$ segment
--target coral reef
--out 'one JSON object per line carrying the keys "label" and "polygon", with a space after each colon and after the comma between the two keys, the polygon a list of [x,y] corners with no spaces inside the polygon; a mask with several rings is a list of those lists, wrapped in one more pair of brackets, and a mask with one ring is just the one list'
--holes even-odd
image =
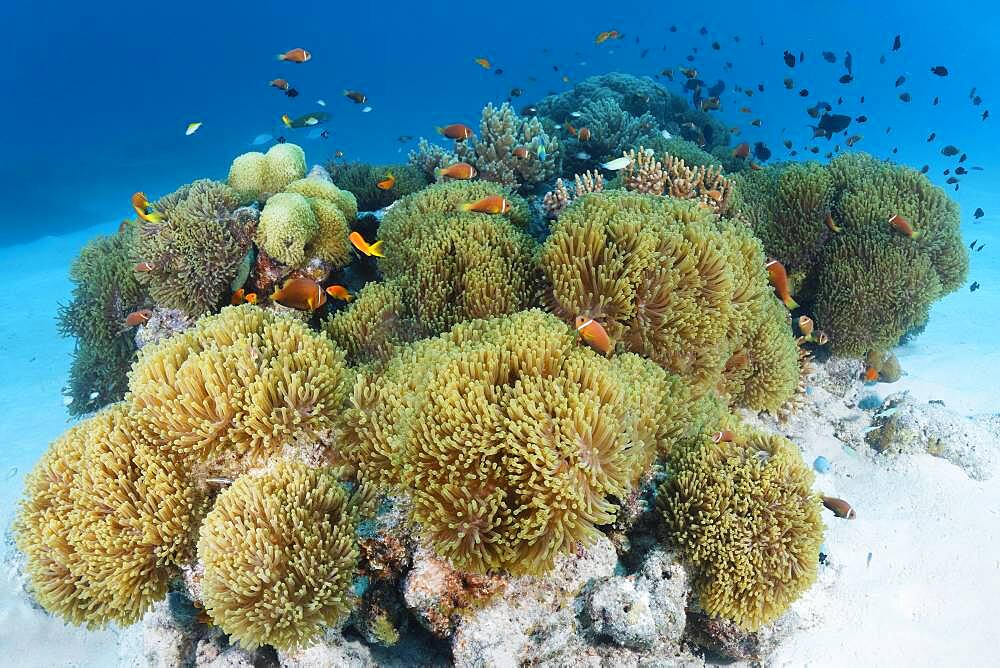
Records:
{"label": "coral reef", "polygon": [[[455,150],[459,159],[474,166],[482,179],[529,192],[537,185],[550,179],[560,173],[562,152],[558,139],[547,134],[539,120],[535,118],[526,119],[519,117],[507,102],[496,108],[490,103],[483,109],[479,136],[457,144]],[[514,153],[517,148],[528,149],[522,158]]]}
{"label": "coral reef", "polygon": [[223,183],[204,179],[193,182],[158,200],[154,207],[165,219],[158,223],[141,222],[131,251],[134,264],[148,263],[149,271],[135,273],[158,306],[178,310],[193,318],[217,309],[231,294],[232,286],[249,252],[259,213],[253,208],[240,206],[240,194]]}
{"label": "coral reef", "polygon": [[701,607],[710,614],[730,619],[751,631],[777,618],[815,579],[823,530],[819,498],[811,489],[813,475],[792,443],[778,435],[768,435],[745,429],[738,432],[733,442],[707,442],[700,446],[676,450],[670,461],[670,475],[658,490],[658,500],[671,541],[679,547],[686,561],[694,567],[694,583]]}
{"label": "coral reef", "polygon": [[[773,300],[763,267],[764,259],[759,244],[743,226],[720,220],[703,207],[675,199],[615,191],[584,196],[565,209],[539,253],[539,265],[545,276],[545,304],[566,323],[580,316],[598,320],[621,349],[635,352],[686,378],[699,395],[721,383],[725,367],[732,354],[746,346],[767,314],[766,303]],[[783,404],[795,389],[761,377],[755,381],[777,389],[777,395],[756,398],[752,408],[766,408]],[[769,343],[769,350],[784,351],[789,365],[798,363],[790,327],[786,331],[773,330],[774,335],[789,341]],[[776,368],[761,369],[764,374],[784,374],[785,363]]]}
{"label": "coral reef", "polygon": [[[326,168],[335,184],[341,189],[353,193],[357,199],[357,208],[362,211],[374,211],[384,208],[400,198],[422,189],[432,182],[432,178],[420,167],[409,164],[373,165],[362,163],[345,163],[333,161],[327,164]],[[395,180],[392,188],[383,190],[377,187],[377,183],[383,180],[390,172]]]}
{"label": "coral reef", "polygon": [[243,476],[221,493],[201,526],[197,552],[204,566],[201,590],[205,608],[214,623],[249,650],[265,643],[282,650],[294,649],[318,638],[324,626],[337,626],[346,616],[352,605],[350,591],[359,554],[355,538],[356,518],[335,470],[310,468],[300,462],[281,461],[259,476]]}
{"label": "coral reef", "polygon": [[384,281],[368,283],[355,297],[353,304],[347,309],[333,313],[323,324],[323,331],[346,352],[348,362],[353,365],[387,361],[394,353],[397,348],[413,336],[412,319],[403,298],[405,291],[396,281]]}
{"label": "coral reef", "polygon": [[565,142],[565,170],[579,171],[597,162],[605,162],[620,156],[625,151],[645,142],[650,136],[659,133],[656,119],[649,112],[635,116],[623,110],[615,99],[608,97],[587,102],[580,108],[578,117],[567,117],[562,123],[570,122],[578,128],[587,128],[590,132],[589,139],[581,140],[578,135],[567,138]]}
{"label": "coral reef", "polygon": [[156,442],[148,437],[123,403],[115,404],[69,430],[50,447],[25,481],[26,496],[14,526],[18,547],[26,554],[32,592],[41,606],[73,623],[97,627],[113,622],[125,625],[136,622],[151,604],[165,596],[169,582],[193,553],[194,533],[203,511],[203,499],[182,468],[160,455]]}
{"label": "coral reef", "polygon": [[281,191],[291,182],[306,176],[306,164],[304,151],[297,145],[289,143],[281,143],[271,147],[266,154],[258,152],[249,152],[241,155],[234,159],[230,168],[227,183],[239,193],[244,202],[256,200],[265,202],[270,195]]}
{"label": "coral reef", "polygon": [[630,159],[630,163],[622,172],[622,185],[626,190],[653,195],[667,195],[676,199],[693,200],[718,213],[723,213],[727,210],[730,187],[728,180],[722,176],[720,167],[690,167],[681,159],[669,154],[665,156],[662,162],[654,157],[652,150],[640,146],[638,150],[631,149],[622,154]]}
{"label": "coral reef", "polygon": [[459,162],[458,157],[452,152],[436,144],[431,144],[426,138],[421,138],[418,143],[418,147],[408,153],[408,164],[420,169],[428,180],[434,180],[438,170]]}
{"label": "coral reef", "polygon": [[[768,254],[784,263],[795,288],[795,297],[805,310],[815,313],[817,325],[827,333],[834,353],[860,356],[871,350],[885,352],[925,322],[932,302],[963,284],[968,266],[968,253],[960,237],[957,205],[916,170],[881,161],[864,154],[840,155],[824,167],[813,163],[780,165],[738,175],[734,181],[733,212],[750,226],[761,239]],[[911,238],[888,223],[892,215],[904,216],[916,233]]]}
{"label": "coral reef", "polygon": [[128,223],[115,235],[95,238],[86,244],[71,266],[69,276],[74,285],[71,303],[59,307],[58,326],[60,334],[77,338],[65,394],[71,399],[67,409],[71,415],[83,415],[123,398],[127,384],[127,373],[135,354],[134,331],[125,324],[126,317],[144,303],[146,296],[133,271],[130,250],[135,234],[135,223]]}

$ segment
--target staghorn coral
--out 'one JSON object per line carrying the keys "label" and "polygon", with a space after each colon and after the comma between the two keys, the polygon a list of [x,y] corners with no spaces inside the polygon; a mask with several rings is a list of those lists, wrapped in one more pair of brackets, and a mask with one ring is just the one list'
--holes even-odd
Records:
{"label": "staghorn coral", "polygon": [[170,456],[207,475],[230,475],[258,466],[289,448],[306,454],[335,440],[341,428],[341,411],[350,389],[351,373],[344,364],[343,355],[323,334],[315,334],[299,321],[247,304],[223,309],[218,315],[204,317],[193,327],[162,342],[144,347],[130,374],[128,398],[136,414]]}
{"label": "staghorn coral", "polygon": [[543,208],[546,212],[546,217],[550,219],[556,219],[564,208],[574,199],[590,193],[602,192],[604,187],[603,176],[598,172],[588,170],[582,174],[574,174],[574,183],[572,193],[567,189],[561,178],[556,180],[555,189],[545,194],[543,198]]}
{"label": "staghorn coral", "polygon": [[352,606],[350,591],[359,553],[355,536],[356,516],[333,468],[310,468],[300,462],[280,461],[260,476],[243,476],[221,493],[201,528],[197,551],[204,568],[201,590],[206,611],[215,624],[249,650],[267,644],[281,650],[292,650],[318,638],[324,627],[340,625]]}
{"label": "staghorn coral", "polygon": [[26,555],[32,593],[42,606],[71,623],[99,627],[111,622],[126,625],[136,622],[152,604],[166,595],[169,582],[193,556],[195,530],[204,510],[204,500],[181,467],[161,455],[157,447],[132,416],[127,405],[119,402],[72,428],[51,446],[25,481],[26,496],[14,525],[18,546]]}
{"label": "staghorn coral", "polygon": [[551,567],[554,557],[594,538],[598,527],[615,521],[619,500],[628,496],[648,472],[662,438],[666,438],[664,384],[659,393],[650,391],[654,382],[666,382],[666,375],[646,361],[628,355],[625,361],[609,360],[580,345],[572,330],[551,316],[534,309],[499,319],[467,321],[439,337],[408,346],[380,372],[370,371],[359,376],[345,440],[345,456],[358,468],[362,482],[378,486],[398,485],[413,497],[412,517],[437,553],[459,569],[479,573],[501,568],[517,573],[540,573]]}
{"label": "staghorn coral", "polygon": [[658,490],[658,502],[670,538],[693,568],[695,588],[702,608],[710,614],[725,617],[752,631],[780,616],[815,579],[823,530],[819,497],[811,489],[813,474],[803,462],[796,446],[782,437],[741,430],[733,442],[705,443],[699,448],[680,450],[670,460],[670,475]]}
{"label": "staghorn coral", "polygon": [[[768,288],[761,247],[743,226],[719,220],[704,208],[685,201],[618,191],[610,191],[580,198],[564,211],[538,254],[538,263],[544,275],[545,302],[551,311],[568,323],[578,316],[592,317],[601,322],[619,349],[639,353],[689,381],[699,395],[720,383],[727,359],[754,334],[768,299],[774,301]],[[774,396],[767,402],[779,405],[789,397]],[[792,341],[792,330],[774,333]],[[795,357],[794,345],[786,351]]]}
{"label": "staghorn coral", "polygon": [[543,198],[542,206],[546,214],[546,218],[551,219],[557,218],[562,211],[570,202],[572,197],[561,178],[557,178],[553,190],[546,192]]}
{"label": "staghorn coral", "polygon": [[232,284],[250,251],[258,217],[256,209],[240,206],[240,194],[223,183],[202,179],[187,185],[157,201],[154,208],[165,217],[161,223],[141,223],[132,248],[133,263],[149,262],[152,270],[135,274],[159,307],[178,309],[193,318],[217,309],[230,295]]}
{"label": "staghorn coral", "polygon": [[281,143],[271,147],[266,154],[258,152],[247,152],[235,158],[230,168],[227,184],[239,193],[244,203],[255,200],[266,201],[270,195],[281,191],[291,182],[306,176],[305,152],[298,146],[290,143]]}
{"label": "staghorn coral", "polygon": [[115,235],[95,238],[86,244],[71,266],[69,276],[74,285],[71,302],[58,308],[58,329],[61,335],[77,338],[66,393],[72,400],[68,407],[69,413],[74,416],[86,414],[122,398],[126,390],[128,370],[135,355],[134,332],[123,324],[128,314],[142,306],[146,298],[145,291],[136,279],[130,257],[136,223],[128,223]]}
{"label": "staghorn coral", "polygon": [[[909,331],[914,331],[925,321],[932,301],[962,285],[968,268],[968,253],[960,237],[958,207],[918,171],[878,160],[865,154],[850,154],[837,157],[828,164],[781,165],[739,175],[734,182],[733,212],[759,235],[768,254],[784,262],[794,283],[796,299],[805,310],[816,314],[817,324],[829,335],[832,353],[861,356],[868,350],[889,350]],[[894,213],[906,218],[918,234],[912,239],[902,235],[887,222]]]}
{"label": "staghorn coral", "polygon": [[629,158],[629,164],[622,172],[622,185],[626,190],[651,195],[662,195],[666,186],[669,175],[664,169],[660,161],[655,158],[652,151],[648,151],[640,145],[638,151],[631,149],[625,152],[623,156]]}
{"label": "staghorn coral", "polygon": [[404,289],[395,281],[369,282],[358,292],[349,308],[332,313],[323,323],[323,331],[346,352],[348,362],[355,365],[388,360],[399,346],[410,337],[412,324],[403,301]]}
{"label": "staghorn coral", "polygon": [[438,145],[432,144],[422,137],[418,143],[418,147],[408,153],[408,164],[420,169],[428,180],[433,180],[436,176],[438,169],[445,168],[458,162],[458,157],[452,152]]}
{"label": "staghorn coral", "polygon": [[[357,208],[363,211],[375,211],[386,207],[400,198],[424,188],[431,182],[431,178],[419,167],[410,164],[372,165],[364,163],[351,163],[329,162],[326,167],[334,183],[340,188],[354,194],[357,199]],[[379,189],[376,184],[385,178],[390,171],[395,178],[393,188],[386,190]]]}
{"label": "staghorn coral", "polygon": [[[558,139],[549,136],[537,118],[524,119],[518,116],[507,102],[496,108],[490,103],[483,109],[479,136],[457,144],[455,150],[458,158],[474,166],[477,170],[480,178],[513,188],[527,191],[558,174],[561,169],[561,149]],[[520,158],[513,154],[517,147],[527,148],[527,157]]]}

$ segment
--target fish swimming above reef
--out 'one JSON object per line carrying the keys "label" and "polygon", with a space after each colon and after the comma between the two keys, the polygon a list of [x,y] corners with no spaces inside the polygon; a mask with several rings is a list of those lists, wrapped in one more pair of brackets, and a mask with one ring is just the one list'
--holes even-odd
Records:
{"label": "fish swimming above reef", "polygon": [[367,256],[384,257],[382,250],[382,240],[377,241],[373,244],[369,245],[358,231],[352,231],[348,237],[352,244],[358,251]]}
{"label": "fish swimming above reef", "polygon": [[619,171],[629,166],[632,162],[632,158],[627,156],[623,156],[602,164],[601,167],[610,171]]}
{"label": "fish swimming above reef", "polygon": [[834,513],[836,517],[851,520],[856,519],[856,513],[848,501],[834,497],[823,496],[822,501],[823,505]]}
{"label": "fish swimming above reef", "polygon": [[126,317],[124,323],[126,328],[132,328],[144,323],[148,322],[152,315],[152,311],[148,309],[142,309],[129,313]]}
{"label": "fish swimming above reef", "polygon": [[820,120],[818,125],[814,127],[814,136],[823,136],[829,141],[834,134],[844,131],[850,124],[852,120],[848,115],[824,113]]}
{"label": "fish swimming above reef", "polygon": [[367,96],[363,93],[359,91],[349,90],[343,90],[343,96],[357,104],[363,104],[367,102]]}
{"label": "fish swimming above reef", "polygon": [[148,212],[150,206],[145,193],[140,191],[133,194],[131,198],[131,203],[138,216],[144,221],[154,223],[162,222],[164,219],[163,215],[154,211]]}
{"label": "fish swimming above reef", "polygon": [[782,263],[776,260],[771,260],[764,266],[767,270],[770,281],[777,295],[782,302],[789,310],[793,310],[799,306],[791,296],[789,290],[788,278],[786,270]]}
{"label": "fish swimming above reef", "polygon": [[325,292],[317,282],[308,278],[293,278],[287,280],[280,289],[273,293],[271,299],[284,306],[304,311],[313,311],[325,304],[327,299]]}
{"label": "fish swimming above reef", "polygon": [[509,211],[511,207],[510,202],[505,198],[499,195],[490,195],[476,202],[461,204],[460,211],[484,213],[493,215],[505,213]]}
{"label": "fish swimming above reef", "polygon": [[947,157],[951,157],[959,154],[961,150],[953,145],[947,145],[941,149],[941,154]]}
{"label": "fish swimming above reef", "polygon": [[391,170],[386,173],[386,175],[376,183],[376,187],[380,190],[386,191],[392,189],[396,183],[396,179]]}
{"label": "fish swimming above reef", "polygon": [[282,121],[285,126],[289,128],[295,128],[312,127],[328,120],[330,115],[325,112],[319,111],[306,114],[293,119],[288,114],[282,115]]}
{"label": "fish swimming above reef", "polygon": [[835,53],[828,51],[823,51],[821,55],[826,62],[831,63],[835,63],[837,59]]}
{"label": "fish swimming above reef", "polygon": [[[469,163],[461,162],[442,168],[438,168],[436,171],[437,178],[447,177],[458,180],[466,180],[474,178],[477,174],[477,170]],[[523,157],[527,158],[527,150],[525,147]]]}
{"label": "fish swimming above reef", "polygon": [[310,60],[312,56],[310,52],[301,48],[295,48],[276,56],[278,61],[284,61],[296,63],[304,63]]}
{"label": "fish swimming above reef", "polygon": [[463,124],[457,123],[441,127],[437,127],[436,131],[443,136],[458,141],[464,140],[473,136],[473,131],[467,126]]}
{"label": "fish swimming above reef", "polygon": [[938,65],[930,68],[930,72],[938,76],[943,77],[947,76],[949,72],[946,67]]}
{"label": "fish swimming above reef", "polygon": [[353,300],[354,296],[350,294],[346,287],[339,285],[331,285],[326,288],[325,291],[329,296],[342,301],[350,302]]}

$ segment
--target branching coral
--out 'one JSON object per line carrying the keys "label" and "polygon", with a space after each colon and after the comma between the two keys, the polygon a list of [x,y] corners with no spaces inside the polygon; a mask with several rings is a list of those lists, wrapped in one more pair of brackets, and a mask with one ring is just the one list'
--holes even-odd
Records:
{"label": "branching coral", "polygon": [[813,476],[794,445],[782,437],[741,430],[734,442],[706,443],[700,448],[687,448],[671,458],[669,478],[659,487],[659,503],[671,538],[695,570],[695,586],[701,606],[710,614],[731,619],[746,629],[754,630],[780,616],[815,579],[823,530],[819,498],[811,489]]}
{"label": "branching coral", "polygon": [[[372,165],[364,163],[329,162],[326,167],[334,183],[340,188],[355,194],[358,203],[357,207],[363,211],[375,211],[383,208],[400,198],[424,188],[432,181],[420,167],[407,164],[383,165]],[[394,178],[394,185],[388,189],[381,189],[376,185],[385,179],[390,172]]]}
{"label": "branching coral", "polygon": [[[934,300],[962,285],[968,266],[968,253],[960,237],[957,205],[917,171],[877,160],[862,153],[837,157],[826,167],[814,164],[777,166],[737,176],[732,210],[758,233],[768,254],[784,262],[796,286],[796,301],[816,314],[819,326],[829,335],[832,349],[837,354],[862,355],[869,350],[888,350],[909,330],[922,324]],[[917,233],[913,238],[905,236],[887,222],[892,215],[903,216]]]}
{"label": "branching coral", "polygon": [[193,555],[195,529],[205,507],[202,498],[181,467],[162,455],[127,410],[127,404],[119,403],[74,427],[56,441],[26,480],[26,497],[14,527],[19,548],[28,556],[27,569],[35,597],[46,609],[75,624],[97,627],[112,621],[126,626],[138,620],[151,604],[165,596],[170,581]]}
{"label": "branching coral", "polygon": [[352,375],[344,364],[343,355],[325,336],[311,332],[302,322],[248,305],[224,308],[219,315],[203,317],[196,326],[160,343],[143,348],[130,376],[129,397],[139,418],[172,457],[210,475],[230,475],[257,466],[288,448],[315,448],[336,439],[341,425],[341,409],[346,402]]}
{"label": "branching coral", "polygon": [[666,194],[677,199],[695,200],[713,211],[723,212],[727,209],[730,186],[727,179],[722,176],[721,168],[716,166],[699,166],[692,168],[686,165],[684,160],[668,154],[662,162],[656,159],[651,151],[641,147],[637,150],[631,149],[623,154],[630,159],[629,164],[622,173],[622,182],[625,189],[645,194],[658,195]]}
{"label": "branching coral", "polygon": [[[636,116],[622,110],[615,98],[607,97],[586,102],[579,110],[579,116],[557,120],[563,123],[570,122],[578,128],[586,128],[590,131],[588,140],[580,140],[578,135],[567,139],[565,152],[567,157],[565,164],[565,169],[576,171],[581,170],[597,161],[604,162],[618,157],[625,151],[643,142],[649,137],[660,132],[655,118],[647,113]],[[582,153],[588,156],[584,158],[576,157]]]}
{"label": "branching coral", "polygon": [[561,178],[557,178],[554,190],[547,192],[544,196],[542,205],[547,217],[551,219],[557,218],[564,208],[574,199],[590,193],[602,192],[604,187],[603,176],[598,172],[589,170],[581,174],[575,174],[572,194],[567,188]]}
{"label": "branching coral", "polygon": [[230,296],[232,283],[250,250],[258,215],[254,208],[240,208],[240,195],[226,184],[204,179],[185,186],[157,201],[154,208],[165,217],[161,223],[141,223],[132,251],[133,263],[148,263],[149,271],[137,272],[136,276],[148,289],[150,295],[159,307],[179,309],[192,318],[214,310]]}
{"label": "branching coral", "polygon": [[[743,226],[719,220],[703,207],[670,198],[611,191],[580,198],[564,211],[538,255],[539,265],[544,274],[547,306],[560,318],[571,323],[578,316],[596,318],[621,349],[638,353],[691,381],[698,395],[719,384],[726,362],[733,352],[746,344],[768,301],[774,299],[768,291],[760,246]],[[768,402],[780,405],[788,396],[771,397]],[[791,329],[774,334],[792,340]],[[794,345],[787,351],[794,356]]]}
{"label": "branching coral", "polygon": [[[561,169],[561,148],[558,140],[546,133],[539,120],[535,118],[525,119],[518,116],[509,104],[505,103],[498,108],[489,103],[483,110],[479,136],[458,144],[456,148],[457,157],[477,168],[480,178],[514,188],[528,190],[558,174]],[[527,149],[525,157],[518,157],[514,152],[518,147]]]}
{"label": "branching coral", "polygon": [[661,439],[667,439],[667,374],[633,355],[609,361],[581,345],[571,329],[551,316],[534,309],[500,319],[467,321],[436,339],[418,342],[395,358],[382,373],[369,372],[359,377],[347,438],[348,456],[360,469],[363,482],[382,485],[395,483],[393,471],[401,475],[400,486],[413,496],[413,517],[437,552],[457,568],[481,573],[491,569],[538,573],[551,567],[554,557],[592,539],[599,526],[615,521],[618,500],[628,495],[648,471]]}
{"label": "branching coral", "polygon": [[243,201],[266,200],[271,194],[281,191],[291,182],[306,176],[305,152],[296,144],[281,143],[270,148],[267,153],[251,152],[240,155],[232,163],[228,177],[228,184],[239,193]]}
{"label": "branching coral", "polygon": [[335,626],[342,622],[352,606],[350,591],[359,554],[355,537],[356,521],[348,498],[338,481],[334,468],[312,469],[299,462],[280,461],[260,476],[243,476],[221,494],[203,523],[197,552],[205,567],[201,591],[207,612],[215,623],[243,646],[252,649],[266,643],[284,651],[302,646],[320,635],[324,626]]}
{"label": "branching coral", "polygon": [[440,146],[432,144],[422,137],[418,143],[417,149],[410,151],[408,155],[408,163],[412,166],[420,169],[428,180],[434,179],[438,169],[445,168],[458,162],[458,157],[452,152]]}
{"label": "branching coral", "polygon": [[115,235],[95,238],[84,247],[71,266],[69,276],[74,285],[71,303],[59,308],[58,327],[61,335],[75,337],[77,341],[69,376],[68,393],[72,400],[67,409],[73,415],[83,415],[124,397],[127,384],[126,375],[134,357],[133,331],[125,325],[126,316],[142,305],[146,297],[145,292],[136,279],[131,258],[131,248],[135,234],[135,223],[130,223]]}

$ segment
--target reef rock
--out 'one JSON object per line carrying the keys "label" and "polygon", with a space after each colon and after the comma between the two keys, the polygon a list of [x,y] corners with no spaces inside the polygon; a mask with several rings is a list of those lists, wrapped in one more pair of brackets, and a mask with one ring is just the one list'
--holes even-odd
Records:
{"label": "reef rock", "polygon": [[182,594],[173,593],[165,599],[155,604],[142,620],[143,655],[146,665],[152,668],[177,668],[193,663],[197,639],[193,617],[177,612],[180,607],[179,600],[184,598]]}
{"label": "reef rock", "polygon": [[306,648],[292,652],[279,652],[278,657],[281,668],[367,668],[379,665],[372,656],[370,648],[358,640],[346,640],[339,631],[329,629],[320,641]]}

